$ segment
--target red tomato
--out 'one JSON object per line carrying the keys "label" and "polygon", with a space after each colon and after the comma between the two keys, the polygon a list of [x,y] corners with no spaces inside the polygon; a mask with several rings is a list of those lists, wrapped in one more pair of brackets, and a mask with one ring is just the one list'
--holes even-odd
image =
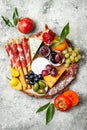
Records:
{"label": "red tomato", "polygon": [[18,24],[18,30],[23,33],[26,34],[32,31],[34,27],[34,22],[29,18],[21,18],[23,19],[19,19]]}
{"label": "red tomato", "polygon": [[72,106],[76,106],[77,105],[79,101],[79,97],[77,93],[76,92],[72,90],[69,90],[63,93],[63,95],[67,97],[71,100],[72,104]]}
{"label": "red tomato", "polygon": [[54,99],[54,105],[58,110],[65,111],[70,109],[72,105],[72,103],[66,96],[62,95],[58,96]]}

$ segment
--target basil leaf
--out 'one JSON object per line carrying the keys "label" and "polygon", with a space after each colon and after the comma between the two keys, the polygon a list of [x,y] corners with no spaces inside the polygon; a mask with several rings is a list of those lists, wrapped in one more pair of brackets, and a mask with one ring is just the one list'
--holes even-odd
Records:
{"label": "basil leaf", "polygon": [[69,27],[69,23],[67,23],[64,27],[61,33],[60,38],[61,43],[66,37],[69,33],[70,29]]}
{"label": "basil leaf", "polygon": [[49,106],[50,102],[40,107],[37,111],[38,112],[40,112],[44,110]]}
{"label": "basil leaf", "polygon": [[14,26],[11,22],[7,17],[1,16],[7,26],[8,25],[10,27],[14,27]]}
{"label": "basil leaf", "polygon": [[50,104],[46,112],[46,124],[47,124],[51,121],[53,117],[55,112],[55,108],[53,103],[51,104]]}
{"label": "basil leaf", "polygon": [[13,20],[15,27],[17,25],[19,16],[17,9],[16,7],[13,13]]}

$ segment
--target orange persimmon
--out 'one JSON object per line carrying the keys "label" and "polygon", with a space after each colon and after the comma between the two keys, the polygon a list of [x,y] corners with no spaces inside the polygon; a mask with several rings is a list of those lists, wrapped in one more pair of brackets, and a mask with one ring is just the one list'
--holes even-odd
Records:
{"label": "orange persimmon", "polygon": [[72,106],[76,106],[79,102],[79,98],[78,94],[74,91],[73,90],[69,90],[65,92],[64,91],[63,95],[70,99],[72,103]]}
{"label": "orange persimmon", "polygon": [[58,51],[62,51],[66,49],[67,45],[67,43],[65,39],[63,42],[53,48],[54,50]]}

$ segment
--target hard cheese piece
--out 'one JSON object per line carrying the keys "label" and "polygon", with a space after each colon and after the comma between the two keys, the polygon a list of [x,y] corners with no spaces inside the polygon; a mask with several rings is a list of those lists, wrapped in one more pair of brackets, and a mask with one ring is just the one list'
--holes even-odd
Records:
{"label": "hard cheese piece", "polygon": [[42,39],[41,41],[38,37],[33,36],[35,37],[30,37],[28,43],[29,41],[31,55],[31,59],[33,59],[36,54],[37,51],[42,43]]}
{"label": "hard cheese piece", "polygon": [[50,75],[44,76],[44,79],[50,88],[52,88],[61,76],[64,72],[66,69],[64,68],[58,71],[58,75],[55,77],[54,77]]}

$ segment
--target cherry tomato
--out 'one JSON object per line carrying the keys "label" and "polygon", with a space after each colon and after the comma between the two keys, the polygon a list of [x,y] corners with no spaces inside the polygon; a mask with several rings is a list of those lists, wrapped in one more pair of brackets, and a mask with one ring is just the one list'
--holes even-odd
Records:
{"label": "cherry tomato", "polygon": [[71,100],[72,104],[72,106],[76,106],[79,102],[79,98],[78,94],[74,91],[73,90],[69,90],[63,93],[63,95],[67,97]]}
{"label": "cherry tomato", "polygon": [[54,105],[56,108],[57,109],[63,111],[69,110],[72,106],[72,102],[65,96],[63,95],[59,95],[61,96],[57,96],[54,100]]}
{"label": "cherry tomato", "polygon": [[23,33],[26,34],[32,31],[34,27],[34,23],[31,19],[26,17],[26,18],[19,19],[18,24],[18,30]]}

